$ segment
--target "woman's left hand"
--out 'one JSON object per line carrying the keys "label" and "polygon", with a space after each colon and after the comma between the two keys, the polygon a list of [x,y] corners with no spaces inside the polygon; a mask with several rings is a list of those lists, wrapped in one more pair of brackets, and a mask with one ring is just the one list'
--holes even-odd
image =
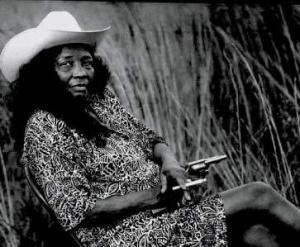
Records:
{"label": "woman's left hand", "polygon": [[161,181],[161,193],[163,194],[167,192],[168,190],[172,191],[172,186],[177,185],[179,185],[182,190],[183,190],[183,194],[182,203],[188,202],[191,201],[191,196],[185,185],[188,181],[188,177],[184,168],[179,164],[174,155],[167,154],[164,158],[162,164],[160,177]]}

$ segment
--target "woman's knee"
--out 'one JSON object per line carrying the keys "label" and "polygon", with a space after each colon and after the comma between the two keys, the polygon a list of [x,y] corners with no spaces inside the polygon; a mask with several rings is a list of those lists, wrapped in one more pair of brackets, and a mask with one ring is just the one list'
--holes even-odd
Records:
{"label": "woman's knee", "polygon": [[221,193],[222,201],[223,199],[226,214],[229,215],[234,214],[240,211],[252,209],[254,210],[256,209],[269,210],[273,204],[276,200],[276,193],[271,186],[265,183],[261,182],[253,182],[229,190]]}
{"label": "woman's knee", "polygon": [[265,183],[261,182],[253,182],[246,185],[247,187],[245,191],[247,195],[250,199],[249,201],[253,209],[269,210],[276,202],[276,193],[274,189],[269,185]]}

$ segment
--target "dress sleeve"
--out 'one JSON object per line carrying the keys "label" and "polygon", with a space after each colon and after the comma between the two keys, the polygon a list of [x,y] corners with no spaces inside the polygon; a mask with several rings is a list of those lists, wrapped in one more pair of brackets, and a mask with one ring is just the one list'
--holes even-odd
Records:
{"label": "dress sleeve", "polygon": [[131,126],[133,127],[135,135],[136,140],[143,149],[147,155],[148,158],[153,160],[154,158],[154,148],[155,144],[160,143],[164,143],[168,145],[164,137],[160,135],[156,132],[150,128],[146,126],[143,122],[138,119],[121,105],[121,104],[117,97],[111,90],[107,89],[107,95],[114,101],[114,105],[118,108],[119,108],[118,112],[124,116],[128,121]]}
{"label": "dress sleeve", "polygon": [[96,201],[96,196],[91,193],[90,185],[83,167],[76,159],[72,160],[71,156],[72,150],[71,146],[67,147],[63,141],[62,135],[59,132],[60,124],[47,114],[39,114],[32,118],[29,122],[26,129],[24,147],[21,162],[29,167],[38,184],[42,189],[44,196],[55,213],[60,224],[67,230],[71,230],[86,218],[89,211],[93,208]]}

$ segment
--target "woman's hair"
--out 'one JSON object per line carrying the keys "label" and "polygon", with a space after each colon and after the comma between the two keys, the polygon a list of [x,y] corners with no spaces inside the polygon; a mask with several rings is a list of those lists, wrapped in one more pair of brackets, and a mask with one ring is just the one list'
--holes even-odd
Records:
{"label": "woman's hair", "polygon": [[99,121],[87,113],[84,108],[84,101],[76,99],[67,91],[65,86],[59,79],[54,66],[54,61],[57,56],[65,46],[82,47],[88,50],[94,58],[94,67],[95,71],[94,78],[89,86],[89,93],[96,94],[103,98],[103,92],[110,78],[110,72],[107,66],[100,57],[94,56],[95,48],[88,45],[80,44],[68,44],[44,50],[37,55],[27,64],[21,68],[18,79],[12,83],[10,96],[8,96],[8,107],[13,113],[11,121],[11,132],[12,136],[15,140],[15,150],[21,153],[23,145],[25,128],[28,120],[35,110],[44,110],[50,112],[56,117],[64,120],[70,126],[75,128],[85,134],[88,138],[92,138],[95,134],[108,129],[99,123]]}

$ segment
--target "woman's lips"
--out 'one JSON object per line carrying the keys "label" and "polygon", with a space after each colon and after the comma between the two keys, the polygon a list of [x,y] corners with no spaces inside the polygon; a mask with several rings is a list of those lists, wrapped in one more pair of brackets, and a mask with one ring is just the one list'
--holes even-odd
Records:
{"label": "woman's lips", "polygon": [[73,86],[68,89],[68,90],[72,95],[76,97],[79,96],[86,96],[88,94],[88,90],[87,85],[75,85],[77,86]]}
{"label": "woman's lips", "polygon": [[87,85],[74,85],[76,86],[72,86],[71,89],[77,91],[86,91],[87,89]]}

